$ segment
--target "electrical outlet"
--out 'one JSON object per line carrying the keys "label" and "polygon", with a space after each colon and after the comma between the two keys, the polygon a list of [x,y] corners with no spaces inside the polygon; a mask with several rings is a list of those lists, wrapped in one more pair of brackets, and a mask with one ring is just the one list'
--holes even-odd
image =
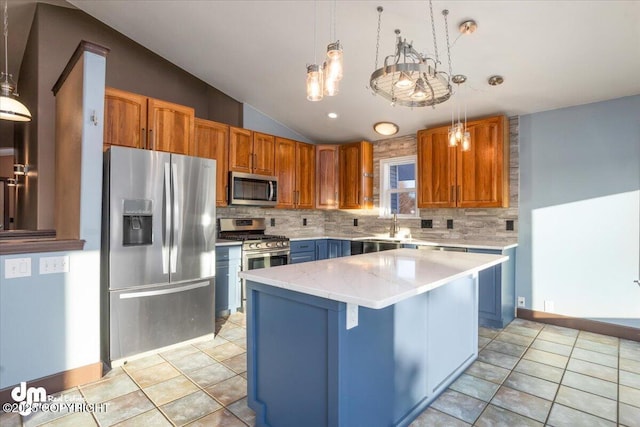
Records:
{"label": "electrical outlet", "polygon": [[307,226],[307,218],[303,218],[303,226]]}
{"label": "electrical outlet", "polygon": [[353,226],[358,226],[358,219],[356,218],[354,219],[353,220]]}
{"label": "electrical outlet", "polygon": [[276,221],[275,218],[271,218],[270,221],[270,226],[273,227],[276,225]]}
{"label": "electrical outlet", "polygon": [[506,220],[506,230],[509,231],[513,231],[514,229],[514,220]]}
{"label": "electrical outlet", "polygon": [[422,219],[421,222],[421,228],[433,228],[433,220],[429,219]]}
{"label": "electrical outlet", "polygon": [[452,229],[454,228],[453,223],[453,219],[448,219],[447,222],[447,229]]}
{"label": "electrical outlet", "polygon": [[555,310],[554,306],[554,302],[550,300],[545,300],[544,303],[544,311],[547,312],[554,312]]}
{"label": "electrical outlet", "polygon": [[518,307],[525,307],[525,297],[519,296],[518,295],[517,302]]}
{"label": "electrical outlet", "polygon": [[63,273],[69,271],[69,256],[59,256],[57,257],[44,257],[40,258],[39,267],[39,273],[42,274]]}

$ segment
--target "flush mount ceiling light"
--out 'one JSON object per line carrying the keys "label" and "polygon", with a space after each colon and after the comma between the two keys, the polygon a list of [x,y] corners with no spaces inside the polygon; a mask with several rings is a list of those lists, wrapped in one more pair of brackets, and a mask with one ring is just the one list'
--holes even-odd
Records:
{"label": "flush mount ceiling light", "polygon": [[4,71],[0,72],[0,119],[15,121],[27,122],[31,120],[31,115],[26,106],[17,99],[18,95],[16,89],[16,85],[13,81],[12,76],[8,72],[8,17],[7,6],[8,2],[5,2],[3,10],[4,43],[5,55],[5,66]]}
{"label": "flush mount ceiling light", "polygon": [[399,131],[399,127],[395,123],[389,122],[379,122],[373,125],[373,127],[374,131],[381,135],[388,136],[394,135],[395,134]]}
{"label": "flush mount ceiling light", "polygon": [[378,18],[375,70],[371,75],[369,87],[373,90],[374,94],[378,94],[390,101],[392,105],[399,105],[413,107],[434,106],[448,100],[452,94],[451,79],[451,60],[447,18],[448,10],[441,11],[445,22],[448,73],[438,68],[441,64],[438,52],[432,4],[430,0],[428,4],[434,45],[434,56],[419,53],[413,46],[400,36],[400,30],[396,28],[396,48],[395,53],[384,58],[384,65],[378,69],[379,47],[382,10],[381,6],[377,6]]}
{"label": "flush mount ceiling light", "polygon": [[488,78],[488,84],[492,86],[496,86],[500,85],[504,82],[504,78],[502,76],[496,75],[494,75]]}

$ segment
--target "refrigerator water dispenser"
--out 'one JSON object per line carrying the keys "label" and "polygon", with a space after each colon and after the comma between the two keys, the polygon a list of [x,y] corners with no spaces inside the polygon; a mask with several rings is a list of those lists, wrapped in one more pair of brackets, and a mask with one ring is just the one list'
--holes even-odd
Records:
{"label": "refrigerator water dispenser", "polygon": [[123,200],[123,246],[127,246],[152,245],[152,222],[153,217],[152,210],[152,201],[144,199],[138,199],[134,200]]}

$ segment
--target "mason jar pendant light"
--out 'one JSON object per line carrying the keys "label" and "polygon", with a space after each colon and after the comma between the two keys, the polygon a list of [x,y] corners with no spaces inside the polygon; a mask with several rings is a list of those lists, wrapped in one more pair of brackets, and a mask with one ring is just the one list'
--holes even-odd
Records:
{"label": "mason jar pendant light", "polygon": [[[339,83],[342,79],[343,75],[343,50],[339,40],[335,42],[329,43],[327,47],[327,59],[324,64],[324,93],[328,96],[335,96],[339,90]],[[330,24],[330,37],[332,40],[337,38],[335,34],[336,30],[335,18],[336,14],[336,1],[334,0],[332,6]]]}
{"label": "mason jar pendant light", "polygon": [[323,99],[324,90],[323,85],[324,81],[323,76],[323,67],[318,66],[316,59],[316,25],[317,5],[315,0],[314,1],[314,64],[308,65],[307,68],[306,89],[307,93],[307,99],[310,101],[319,101]]}

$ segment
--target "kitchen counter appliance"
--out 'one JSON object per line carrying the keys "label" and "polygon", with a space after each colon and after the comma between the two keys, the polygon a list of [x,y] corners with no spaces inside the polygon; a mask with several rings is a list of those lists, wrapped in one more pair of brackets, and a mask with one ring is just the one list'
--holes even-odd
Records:
{"label": "kitchen counter appliance", "polygon": [[[289,264],[290,260],[290,242],[287,237],[279,235],[269,235],[265,234],[266,226],[265,218],[219,218],[219,239],[233,240],[242,242],[242,255],[241,270],[243,271]],[[246,297],[245,282],[242,278],[242,305],[244,308]]]}
{"label": "kitchen counter appliance", "polygon": [[108,326],[103,333],[103,351],[108,360],[113,361],[213,333],[215,329],[214,299],[215,289],[215,245],[216,161],[155,151],[112,146],[105,154],[103,198],[102,275],[103,299],[102,313],[103,323]]}

